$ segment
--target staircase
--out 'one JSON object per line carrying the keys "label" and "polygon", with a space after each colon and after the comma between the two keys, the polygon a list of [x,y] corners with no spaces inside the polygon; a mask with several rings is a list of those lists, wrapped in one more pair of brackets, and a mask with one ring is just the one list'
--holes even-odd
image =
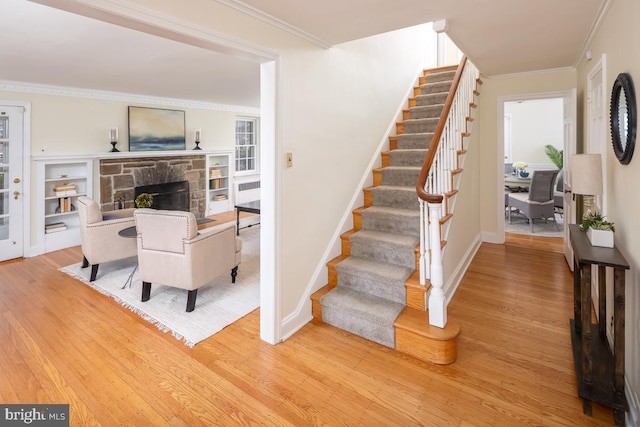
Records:
{"label": "staircase", "polygon": [[421,222],[420,205],[416,192],[416,183],[426,157],[456,73],[456,66],[425,71],[408,104],[409,108],[403,111],[403,120],[396,125],[396,136],[390,136],[390,151],[382,153],[382,167],[373,171],[374,186],[364,189],[364,206],[353,211],[353,229],[342,235],[342,253],[328,263],[328,284],[312,296],[314,321],[326,323],[386,346],[435,363],[445,364],[455,361],[455,341],[460,329],[456,322],[449,321],[445,328],[430,327],[426,307],[426,296],[430,284],[421,285],[419,275]]}

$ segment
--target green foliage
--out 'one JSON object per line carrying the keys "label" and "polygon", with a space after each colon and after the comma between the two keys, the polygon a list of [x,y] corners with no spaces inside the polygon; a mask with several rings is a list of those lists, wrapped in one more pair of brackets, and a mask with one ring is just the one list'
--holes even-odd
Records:
{"label": "green foliage", "polygon": [[545,145],[545,153],[549,158],[553,164],[557,167],[558,171],[563,169],[563,150],[559,150],[551,145]]}
{"label": "green foliage", "polygon": [[141,193],[141,194],[137,196],[135,200],[135,204],[137,208],[148,208],[152,206],[153,202],[153,197],[151,194],[147,193]]}
{"label": "green foliage", "polygon": [[590,228],[593,228],[595,230],[606,230],[615,231],[614,223],[607,221],[604,216],[598,213],[590,213],[583,221],[581,225],[582,230],[586,231]]}

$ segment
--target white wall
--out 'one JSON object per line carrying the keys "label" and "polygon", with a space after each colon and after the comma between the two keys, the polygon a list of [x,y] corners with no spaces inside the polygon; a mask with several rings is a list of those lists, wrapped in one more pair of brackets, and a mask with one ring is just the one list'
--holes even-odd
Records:
{"label": "white wall", "polygon": [[[610,132],[607,132],[606,151],[607,206],[606,210],[608,219],[614,222],[616,227],[615,243],[630,264],[630,269],[626,275],[626,329],[626,377],[632,398],[632,425],[640,425],[640,330],[640,223],[637,216],[640,211],[640,201],[637,183],[640,182],[640,149],[636,147],[634,157],[628,165],[621,165],[615,157],[612,149]],[[615,0],[612,4],[600,28],[597,32],[589,48],[592,52],[594,58],[599,58],[606,53],[607,104],[610,105],[610,95],[613,82],[618,74],[624,72],[630,73],[635,85],[636,96],[638,100],[640,83],[640,58],[636,53],[637,42],[640,38],[640,27],[636,24],[640,18],[640,3],[635,0]],[[587,86],[587,77],[595,62],[583,60],[578,67],[578,92],[584,99]],[[608,302],[612,299],[611,286],[607,290]],[[607,318],[610,318],[612,308],[609,304]]]}
{"label": "white wall", "polygon": [[504,114],[511,114],[512,122],[512,145],[513,161],[524,161],[529,165],[528,169],[533,170],[540,166],[549,167],[554,166],[545,153],[545,146],[549,144],[562,151],[563,147],[563,101],[560,97],[555,99],[533,99],[520,101],[506,102],[504,106]]}

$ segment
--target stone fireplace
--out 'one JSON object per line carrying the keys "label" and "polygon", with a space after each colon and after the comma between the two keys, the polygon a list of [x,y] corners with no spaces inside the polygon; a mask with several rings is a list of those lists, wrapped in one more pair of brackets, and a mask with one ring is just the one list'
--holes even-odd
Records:
{"label": "stone fireplace", "polygon": [[129,208],[134,207],[135,193],[137,187],[171,183],[183,181],[188,182],[188,198],[189,210],[198,218],[205,217],[206,205],[205,172],[206,160],[204,155],[192,155],[165,157],[153,155],[153,157],[124,157],[100,159],[99,164],[100,194],[100,204],[103,210],[112,210],[120,207]]}

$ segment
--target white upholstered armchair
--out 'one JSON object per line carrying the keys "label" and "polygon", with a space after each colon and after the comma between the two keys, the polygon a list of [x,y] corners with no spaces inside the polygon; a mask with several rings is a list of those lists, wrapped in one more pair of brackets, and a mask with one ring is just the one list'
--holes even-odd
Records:
{"label": "white upholstered armchair", "polygon": [[102,212],[96,201],[84,196],[77,197],[83,259],[82,268],[92,266],[90,277],[90,281],[95,281],[98,272],[99,264],[138,255],[135,239],[122,237],[117,234],[121,230],[135,225],[133,216],[134,208]]}
{"label": "white upholstered armchair", "polygon": [[164,285],[188,290],[186,312],[194,311],[198,288],[208,284],[217,277],[229,273],[234,284],[241,258],[242,241],[236,237],[235,224],[229,223],[210,228],[198,235],[195,215],[189,212],[146,209],[137,209],[134,214],[137,231],[139,274],[143,283],[142,301],[149,301],[152,283]]}

